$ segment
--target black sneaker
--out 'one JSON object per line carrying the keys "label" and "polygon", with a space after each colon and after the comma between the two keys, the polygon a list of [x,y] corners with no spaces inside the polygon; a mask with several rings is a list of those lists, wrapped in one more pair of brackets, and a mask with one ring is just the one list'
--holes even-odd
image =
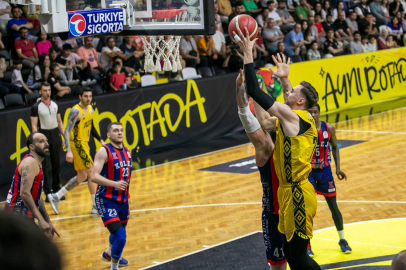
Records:
{"label": "black sneaker", "polygon": [[66,200],[65,196],[63,196],[59,199],[62,200]]}

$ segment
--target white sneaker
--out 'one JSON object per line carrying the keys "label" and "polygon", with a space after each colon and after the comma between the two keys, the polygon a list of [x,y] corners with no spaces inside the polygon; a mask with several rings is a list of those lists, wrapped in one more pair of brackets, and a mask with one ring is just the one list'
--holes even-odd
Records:
{"label": "white sneaker", "polygon": [[98,214],[98,210],[94,204],[91,210],[91,214]]}
{"label": "white sneaker", "polygon": [[60,200],[56,194],[48,194],[47,196],[50,204],[52,208],[57,215],[59,214],[58,205],[60,201]]}

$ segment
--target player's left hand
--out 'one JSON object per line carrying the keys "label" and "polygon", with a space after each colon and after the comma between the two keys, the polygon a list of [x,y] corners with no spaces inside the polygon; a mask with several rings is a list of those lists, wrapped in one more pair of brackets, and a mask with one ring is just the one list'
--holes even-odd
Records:
{"label": "player's left hand", "polygon": [[336,172],[336,174],[339,180],[343,180],[344,178],[347,182],[347,178],[344,172],[343,172],[339,169],[337,169]]}

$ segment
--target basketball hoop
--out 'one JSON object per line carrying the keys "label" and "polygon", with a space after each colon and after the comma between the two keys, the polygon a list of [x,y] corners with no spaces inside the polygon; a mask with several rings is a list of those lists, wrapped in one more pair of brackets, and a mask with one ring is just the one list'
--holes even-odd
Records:
{"label": "basketball hoop", "polygon": [[[144,68],[146,72],[163,71],[169,71],[176,72],[182,69],[179,54],[179,48],[181,36],[169,36],[166,40],[163,35],[159,36],[140,36],[144,45],[145,59]],[[167,21],[174,18],[174,22],[185,22],[187,15],[187,9],[178,9],[176,10],[156,10],[152,12],[152,17],[147,19],[152,21],[161,20]],[[163,67],[161,64],[161,60],[163,60]]]}

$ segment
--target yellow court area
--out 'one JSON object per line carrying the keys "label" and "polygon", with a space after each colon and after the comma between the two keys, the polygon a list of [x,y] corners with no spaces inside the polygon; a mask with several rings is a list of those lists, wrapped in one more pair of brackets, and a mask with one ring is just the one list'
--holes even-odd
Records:
{"label": "yellow court area", "polygon": [[[153,167],[133,172],[130,189],[130,205],[131,215],[127,229],[127,242],[123,255],[131,264],[125,269],[141,269],[257,231],[262,231],[261,222],[261,210],[262,189],[258,171],[248,174],[201,171],[201,169],[255,155],[254,148],[250,143],[240,146]],[[405,219],[393,219],[406,217],[406,182],[404,178],[406,171],[405,161],[406,157],[406,108],[395,110],[338,123],[334,125],[338,139],[362,141],[357,144],[341,149],[341,168],[347,175],[349,181],[336,181],[338,205],[342,213],[345,224],[385,219],[389,220],[354,224],[345,226],[346,237],[354,253],[347,255],[341,254],[338,244],[338,238],[335,228],[325,229],[334,226],[330,211],[322,196],[318,196],[318,209],[314,224],[315,233],[312,245],[316,261],[323,265],[371,258],[395,254],[406,248],[406,238],[404,237]],[[109,269],[110,265],[100,260],[100,254],[107,248],[109,232],[103,226],[100,217],[89,215],[91,207],[91,199],[86,185],[81,185],[66,195],[67,200],[59,203],[60,216],[51,215],[54,225],[61,235],[56,241],[62,252],[65,269]],[[390,265],[388,261],[372,262],[376,265]],[[331,269],[345,269],[350,267],[333,265]],[[48,203],[47,212],[54,213]],[[360,262],[370,264],[367,259]],[[335,169],[332,161],[333,173]]]}

